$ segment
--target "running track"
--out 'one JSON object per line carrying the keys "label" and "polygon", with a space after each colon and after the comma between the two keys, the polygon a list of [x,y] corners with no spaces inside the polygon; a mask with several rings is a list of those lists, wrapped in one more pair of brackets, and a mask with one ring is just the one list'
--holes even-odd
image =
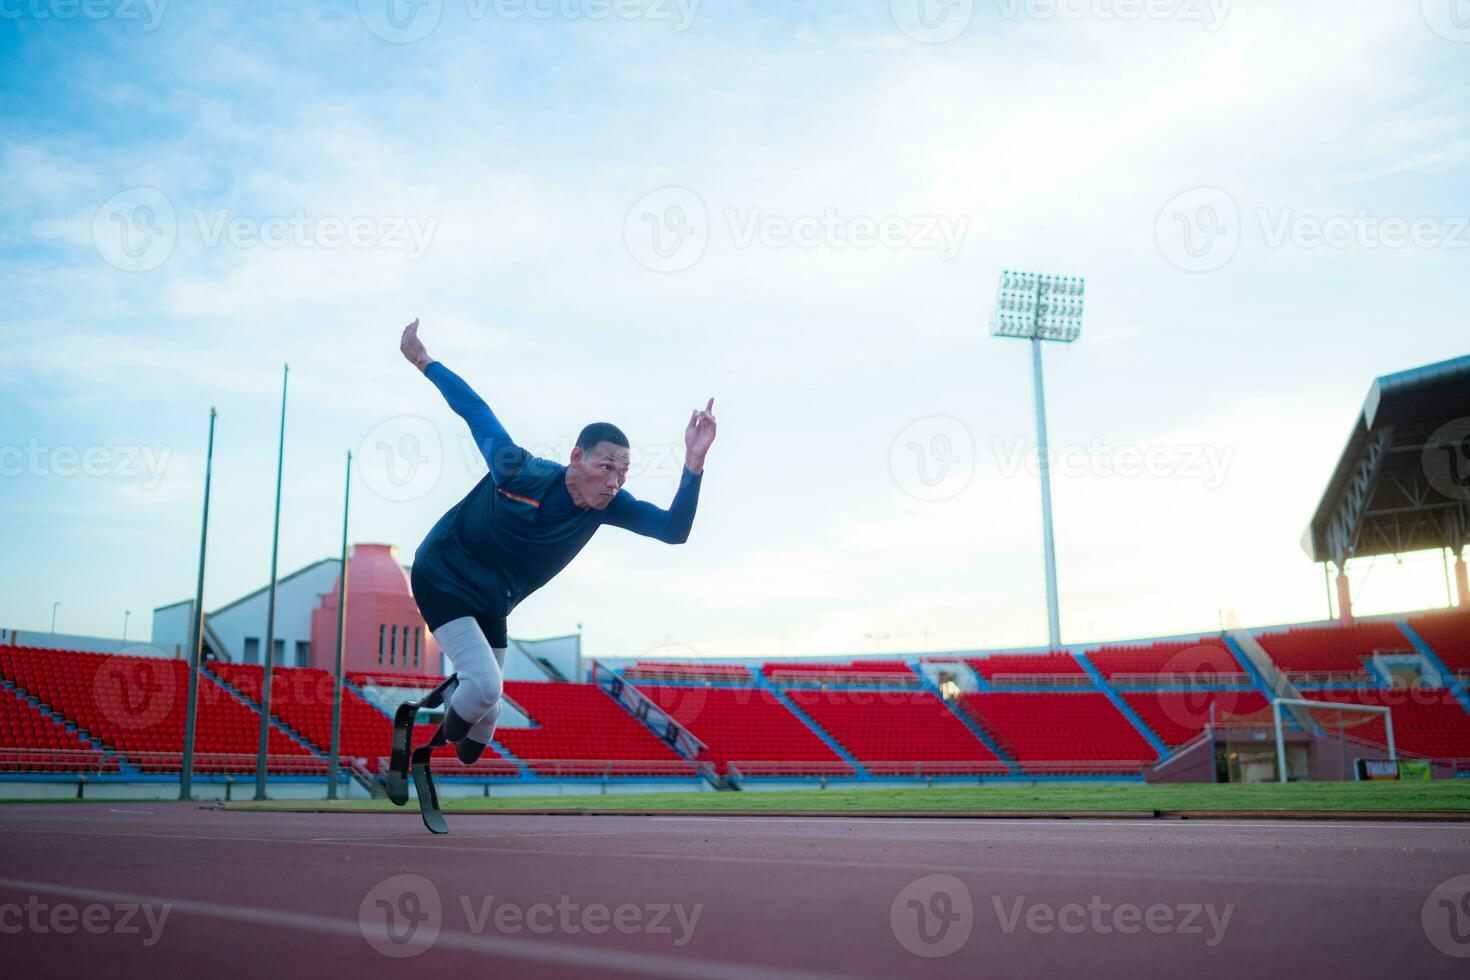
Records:
{"label": "running track", "polygon": [[[127,804],[0,806],[0,954],[13,977],[120,976],[406,977],[657,975],[714,977],[788,975],[1105,976],[1465,976],[1470,959],[1451,958],[1430,942],[1421,915],[1438,884],[1470,871],[1470,824],[1213,821],[1102,821],[492,816],[448,814],[455,833],[431,838],[414,814],[283,814],[220,811],[189,804]],[[170,908],[156,931],[140,913],[126,935],[117,930],[129,902]],[[64,915],[92,915],[96,932],[82,931]],[[905,946],[931,953],[962,940],[950,956],[922,957]],[[1157,933],[1134,918],[1151,914]]]}

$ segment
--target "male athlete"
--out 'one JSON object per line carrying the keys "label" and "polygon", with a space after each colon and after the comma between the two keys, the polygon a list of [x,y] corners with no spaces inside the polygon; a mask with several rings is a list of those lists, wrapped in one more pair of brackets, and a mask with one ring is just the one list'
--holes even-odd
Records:
{"label": "male athlete", "polygon": [[566,465],[537,457],[517,446],[486,403],[459,377],[429,355],[418,337],[418,319],[404,329],[400,346],[403,355],[437,387],[452,409],[466,421],[490,472],[433,526],[416,553],[411,576],[413,596],[432,634],[459,676],[432,744],[454,743],[461,762],[475,763],[490,741],[500,712],[507,647],[507,617],[513,608],[567,565],[605,523],[673,544],[686,542],[694,518],[705,459],[717,432],[712,403],[692,413],[684,433],[686,456],[679,488],[667,512],[622,490],[629,467],[629,441],[622,431],[608,422],[595,422],[582,429]]}

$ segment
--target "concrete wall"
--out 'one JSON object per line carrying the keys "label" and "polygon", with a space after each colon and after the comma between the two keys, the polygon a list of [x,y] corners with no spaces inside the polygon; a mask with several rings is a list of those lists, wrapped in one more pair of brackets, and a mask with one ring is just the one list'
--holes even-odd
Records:
{"label": "concrete wall", "polygon": [[[277,587],[275,637],[282,650],[275,663],[286,666],[307,666],[311,658],[305,651],[312,641],[312,611],[319,605],[322,595],[332,589],[338,576],[338,561],[329,559],[314,564],[282,580]],[[263,589],[210,615],[208,622],[237,663],[263,663],[269,593],[269,589]],[[298,659],[298,644],[306,645]]]}
{"label": "concrete wall", "polygon": [[[517,647],[529,658],[545,660],[568,681],[584,682],[584,666],[581,656],[581,634],[572,635],[535,640],[513,640],[513,649]],[[540,674],[525,679],[546,679],[546,672],[537,666]]]}
{"label": "concrete wall", "polygon": [[168,657],[184,658],[188,647],[190,626],[194,603],[192,599],[153,610],[151,634],[151,643],[165,652]]}

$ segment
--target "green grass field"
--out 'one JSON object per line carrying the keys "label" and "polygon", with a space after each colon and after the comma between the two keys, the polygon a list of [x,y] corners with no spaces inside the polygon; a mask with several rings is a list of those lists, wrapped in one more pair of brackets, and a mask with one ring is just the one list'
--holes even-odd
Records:
{"label": "green grass field", "polygon": [[[937,812],[971,810],[998,811],[1050,810],[1071,811],[1181,810],[1384,810],[1409,811],[1442,810],[1470,811],[1470,779],[1429,783],[1326,783],[1194,785],[1083,784],[1027,785],[991,785],[966,788],[586,795],[537,797],[507,796],[444,798],[444,809],[555,809],[768,811],[773,810],[904,810]],[[326,806],[348,810],[397,810],[385,800],[336,802],[286,801],[261,805],[286,808]]]}

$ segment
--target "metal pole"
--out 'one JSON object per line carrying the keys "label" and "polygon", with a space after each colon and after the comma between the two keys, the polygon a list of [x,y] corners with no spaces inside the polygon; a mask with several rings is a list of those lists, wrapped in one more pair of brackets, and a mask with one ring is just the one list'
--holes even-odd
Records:
{"label": "metal pole", "polygon": [[1442,560],[1445,577],[1446,586],[1447,606],[1452,608],[1455,604],[1455,600],[1451,584],[1450,566],[1448,561],[1449,547],[1441,548]]}
{"label": "metal pole", "polygon": [[1036,421],[1042,502],[1049,632],[1049,643],[1054,650],[1060,646],[1059,606],[1051,496],[1042,363],[1042,340],[1038,337],[1032,337],[1032,357]]}
{"label": "metal pole", "polygon": [[345,617],[348,589],[348,521],[352,454],[349,449],[347,453],[347,472],[344,493],[343,529],[341,551],[339,602],[335,659],[335,677],[328,770],[329,781],[327,798],[333,800],[337,798],[337,773],[340,745],[340,736],[344,657]]}
{"label": "metal pole", "polygon": [[56,600],[53,604],[50,632],[54,634],[55,632],[56,617],[58,608],[61,602]]}
{"label": "metal pole", "polygon": [[1288,782],[1288,778],[1284,739],[1282,725],[1281,706],[1279,700],[1272,702],[1276,741],[1278,774],[1279,782],[1284,784]]}
{"label": "metal pole", "polygon": [[1385,707],[1384,717],[1387,737],[1387,746],[1390,760],[1396,762],[1397,758],[1391,711],[1392,710]]}
{"label": "metal pole", "polygon": [[270,692],[274,655],[274,633],[277,590],[277,568],[283,465],[287,389],[289,364],[284,365],[278,447],[278,463],[272,543],[272,550],[265,644],[265,660],[260,707],[261,721],[255,779],[255,800],[266,800],[266,777],[268,742],[270,727]]}
{"label": "metal pole", "polygon": [[196,591],[192,616],[189,652],[190,661],[183,756],[180,773],[180,800],[191,799],[194,740],[196,731],[198,686],[203,637],[203,596],[209,508],[216,410],[211,406],[208,444],[206,458],[206,475]]}
{"label": "metal pole", "polygon": [[128,623],[130,616],[130,610],[125,610],[125,618],[122,638],[124,642],[126,642],[127,636]]}

